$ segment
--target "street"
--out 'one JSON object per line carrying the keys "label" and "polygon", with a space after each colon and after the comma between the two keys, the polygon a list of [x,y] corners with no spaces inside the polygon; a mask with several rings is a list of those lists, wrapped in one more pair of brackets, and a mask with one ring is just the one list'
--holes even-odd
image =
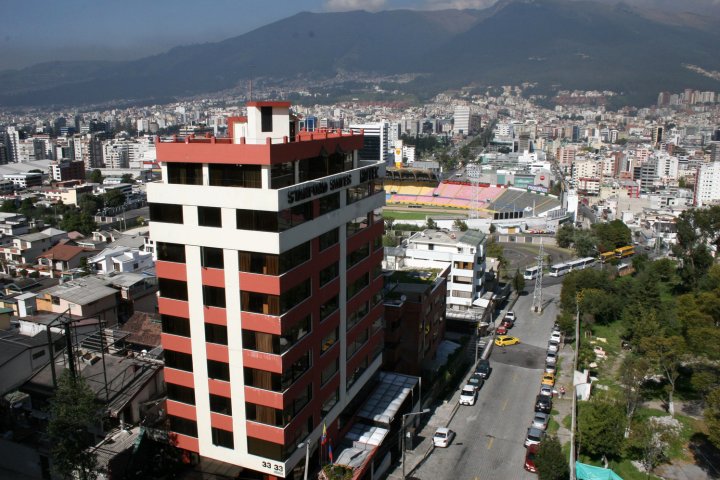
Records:
{"label": "street", "polygon": [[554,285],[543,289],[545,308],[541,317],[531,313],[532,293],[520,297],[513,308],[518,318],[514,327],[508,334],[520,338],[521,344],[504,347],[494,347],[490,360],[493,372],[480,391],[477,403],[473,406],[461,406],[448,427],[457,433],[449,448],[435,448],[410,476],[421,480],[444,479],[531,479],[537,477],[523,469],[525,453],[524,443],[526,431],[533,416],[534,401],[539,389],[548,339],[557,313],[556,301],[560,292],[560,285]]}

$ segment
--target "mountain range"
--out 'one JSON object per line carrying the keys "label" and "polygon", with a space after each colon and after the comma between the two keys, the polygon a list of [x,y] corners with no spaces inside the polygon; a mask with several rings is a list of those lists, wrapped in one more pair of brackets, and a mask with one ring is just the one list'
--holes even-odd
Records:
{"label": "mountain range", "polygon": [[653,103],[659,91],[680,91],[686,88],[720,91],[720,77],[697,72],[720,72],[720,21],[712,17],[689,14],[669,14],[658,10],[633,8],[627,5],[565,0],[504,0],[487,9],[430,11],[398,10],[377,12],[301,13],[220,42],[176,47],[164,53],[132,61],[118,62],[91,61],[42,63],[24,69],[0,71],[0,107],[98,104],[117,100],[159,103],[177,98],[215,92],[246,84],[249,77],[268,85],[312,85],[357,75],[382,78],[413,73],[412,80],[397,87],[422,99],[443,90],[467,86],[516,85],[522,82],[537,83],[536,92],[549,93],[558,89],[589,89],[622,91],[624,100],[638,104]]}

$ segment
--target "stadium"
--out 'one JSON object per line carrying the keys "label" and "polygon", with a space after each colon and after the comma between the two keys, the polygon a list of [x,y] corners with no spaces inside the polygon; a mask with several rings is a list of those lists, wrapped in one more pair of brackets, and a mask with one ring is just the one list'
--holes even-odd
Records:
{"label": "stadium", "polygon": [[517,219],[525,219],[528,227],[545,226],[549,222],[555,223],[566,216],[558,197],[544,193],[537,193],[530,190],[534,185],[524,189],[505,185],[492,185],[484,183],[473,184],[465,179],[440,180],[433,171],[408,168],[394,169],[388,167],[385,180],[386,208],[403,207],[424,209],[428,214],[441,214],[464,215],[473,220],[481,220],[476,227],[489,226],[490,222],[502,225],[506,219],[517,223]]}

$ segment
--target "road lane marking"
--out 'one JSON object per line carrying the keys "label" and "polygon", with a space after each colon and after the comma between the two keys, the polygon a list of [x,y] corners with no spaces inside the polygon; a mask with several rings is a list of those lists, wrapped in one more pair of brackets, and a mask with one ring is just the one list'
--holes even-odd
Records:
{"label": "road lane marking", "polygon": [[490,437],[488,443],[487,448],[489,451],[492,447],[494,441],[494,437]]}
{"label": "road lane marking", "polygon": [[504,402],[502,409],[502,411],[505,411],[508,403],[509,398],[508,400],[507,398]]}

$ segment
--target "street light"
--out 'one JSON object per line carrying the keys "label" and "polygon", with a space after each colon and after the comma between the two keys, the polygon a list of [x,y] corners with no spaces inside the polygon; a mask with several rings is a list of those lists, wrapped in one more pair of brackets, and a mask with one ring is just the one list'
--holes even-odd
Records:
{"label": "street light", "polygon": [[418,412],[412,412],[403,414],[402,419],[402,479],[405,480],[406,476],[405,475],[405,436],[406,434],[405,429],[406,421],[406,417],[410,416],[419,415],[425,414],[430,412],[430,409],[425,409]]}
{"label": "street light", "polygon": [[302,442],[297,446],[298,450],[302,449],[304,446],[305,450],[305,463],[304,476],[304,480],[308,479],[309,460],[310,452],[310,440],[305,440],[307,441]]}

